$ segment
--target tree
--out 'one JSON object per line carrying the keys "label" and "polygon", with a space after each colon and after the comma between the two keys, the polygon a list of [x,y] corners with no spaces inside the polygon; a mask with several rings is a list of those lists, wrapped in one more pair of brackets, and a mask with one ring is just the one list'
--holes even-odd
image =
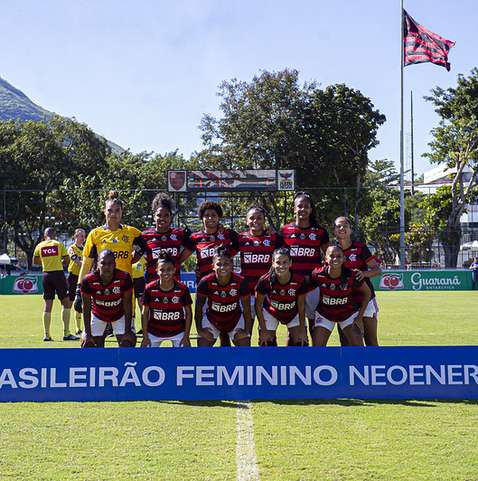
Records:
{"label": "tree", "polygon": [[478,69],[474,68],[468,77],[459,74],[456,87],[445,89],[438,87],[432,90],[432,95],[424,98],[435,105],[435,110],[440,116],[439,126],[432,130],[433,138],[430,144],[431,152],[426,155],[431,162],[446,165],[451,180],[449,209],[445,213],[444,227],[441,238],[445,254],[445,267],[456,267],[461,238],[461,229],[460,218],[463,213],[477,183],[478,171]]}
{"label": "tree", "polygon": [[[358,211],[362,183],[368,161],[368,151],[377,144],[376,136],[378,128],[386,118],[373,108],[371,101],[360,92],[341,84],[320,89],[316,82],[300,84],[298,71],[288,69],[277,72],[263,71],[249,83],[235,79],[220,84],[218,95],[221,99],[219,107],[222,114],[220,118],[204,114],[200,126],[204,148],[197,157],[203,168],[296,169],[299,188],[311,189],[321,217],[325,222],[331,220],[350,206],[354,214]],[[274,197],[266,193],[262,195],[277,213],[279,208]]]}
{"label": "tree", "polygon": [[5,217],[2,224],[13,230],[15,244],[25,252],[30,267],[34,247],[41,239],[44,228],[60,221],[55,218],[55,193],[62,182],[101,168],[109,149],[104,141],[100,139],[84,125],[65,118],[55,117],[49,123],[30,121],[19,123],[12,121],[0,122],[0,186],[5,192]]}

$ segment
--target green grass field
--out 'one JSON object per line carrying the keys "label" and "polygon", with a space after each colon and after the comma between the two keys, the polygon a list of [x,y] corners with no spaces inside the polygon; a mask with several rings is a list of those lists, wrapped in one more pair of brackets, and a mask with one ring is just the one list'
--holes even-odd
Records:
{"label": "green grass field", "polygon": [[[478,402],[413,401],[308,400],[296,401],[255,402],[250,405],[252,417],[258,476],[237,471],[237,426],[238,402],[37,403],[0,404],[0,480],[209,480],[260,479],[264,481],[325,480],[424,480],[478,480]],[[379,292],[380,316],[380,341],[384,345],[478,345],[478,292]],[[40,316],[42,303],[39,296],[0,296],[0,347],[72,347],[77,344],[64,342],[43,343]],[[51,324],[53,337],[60,340],[62,335],[58,303]],[[337,345],[335,333],[330,345]]]}

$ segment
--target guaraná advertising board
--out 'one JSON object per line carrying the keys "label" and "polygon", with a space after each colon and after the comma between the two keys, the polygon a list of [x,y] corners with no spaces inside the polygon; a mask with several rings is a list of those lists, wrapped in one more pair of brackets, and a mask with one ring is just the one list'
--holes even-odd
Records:
{"label": "guaran\u00e1 advertising board", "polygon": [[138,400],[231,400],[353,398],[398,399],[478,399],[478,346],[461,346],[457,347],[430,347],[304,348],[300,347],[278,348],[182,348],[34,349],[0,349],[0,401],[115,401]]}
{"label": "guaran\u00e1 advertising board", "polygon": [[387,270],[382,272],[381,276],[372,279],[372,283],[377,290],[410,290],[414,291],[433,290],[472,290],[472,273],[468,270]]}

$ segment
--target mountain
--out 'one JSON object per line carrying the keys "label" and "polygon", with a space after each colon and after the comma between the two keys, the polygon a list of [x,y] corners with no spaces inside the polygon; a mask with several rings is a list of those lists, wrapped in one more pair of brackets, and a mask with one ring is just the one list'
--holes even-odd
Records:
{"label": "mountain", "polygon": [[[22,122],[29,120],[38,121],[48,121],[55,114],[39,106],[33,102],[21,91],[13,86],[7,81],[0,77],[0,121],[14,120],[18,120]],[[111,141],[105,139],[113,152],[118,153],[124,152],[123,148]]]}

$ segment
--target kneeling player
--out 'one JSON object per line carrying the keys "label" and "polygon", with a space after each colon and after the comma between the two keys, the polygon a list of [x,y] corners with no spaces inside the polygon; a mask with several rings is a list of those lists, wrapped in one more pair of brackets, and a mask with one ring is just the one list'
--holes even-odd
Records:
{"label": "kneeling player", "polygon": [[289,345],[296,346],[303,346],[307,344],[307,338],[305,324],[305,297],[306,289],[304,285],[303,278],[292,273],[290,269],[292,262],[289,250],[285,248],[279,248],[274,251],[272,258],[272,266],[270,272],[262,276],[259,280],[256,287],[256,313],[259,323],[259,345],[264,346],[277,346],[276,331],[279,323],[287,325],[289,333]]}
{"label": "kneeling player", "polygon": [[85,276],[81,283],[81,290],[83,309],[84,326],[85,330],[82,339],[82,347],[104,347],[105,335],[105,329],[110,322],[117,339],[119,345],[123,347],[134,347],[136,340],[135,336],[131,330],[132,292],[133,285],[129,274],[116,268],[114,253],[109,250],[102,250],[98,256],[97,263],[97,269]]}
{"label": "kneeling player", "polygon": [[[237,346],[250,346],[250,331],[252,323],[250,307],[250,296],[246,280],[241,276],[232,272],[233,262],[226,248],[219,247],[213,258],[213,273],[209,274],[202,278],[197,287],[197,291],[195,311],[195,321],[199,337],[197,346],[213,346],[218,336],[222,333],[228,335],[230,340]],[[203,306],[208,302],[205,316],[203,316]]]}
{"label": "kneeling player", "polygon": [[[353,271],[344,267],[344,252],[339,246],[330,246],[326,252],[325,265],[321,268],[314,270],[311,277],[312,286],[320,288],[320,299],[317,309],[315,322],[312,332],[313,346],[325,346],[335,325],[339,325],[350,346],[363,346],[363,339],[359,328],[356,323],[361,321],[371,296],[371,291],[363,279],[359,281]],[[354,300],[358,298],[362,299],[359,306]]]}
{"label": "kneeling player", "polygon": [[176,267],[174,258],[165,251],[161,251],[158,256],[157,267],[158,279],[147,284],[144,292],[142,316],[142,326],[143,334],[142,347],[159,347],[163,341],[168,340],[172,342],[173,347],[190,347],[190,334],[192,315],[191,305],[192,300],[187,286],[175,280]]}

